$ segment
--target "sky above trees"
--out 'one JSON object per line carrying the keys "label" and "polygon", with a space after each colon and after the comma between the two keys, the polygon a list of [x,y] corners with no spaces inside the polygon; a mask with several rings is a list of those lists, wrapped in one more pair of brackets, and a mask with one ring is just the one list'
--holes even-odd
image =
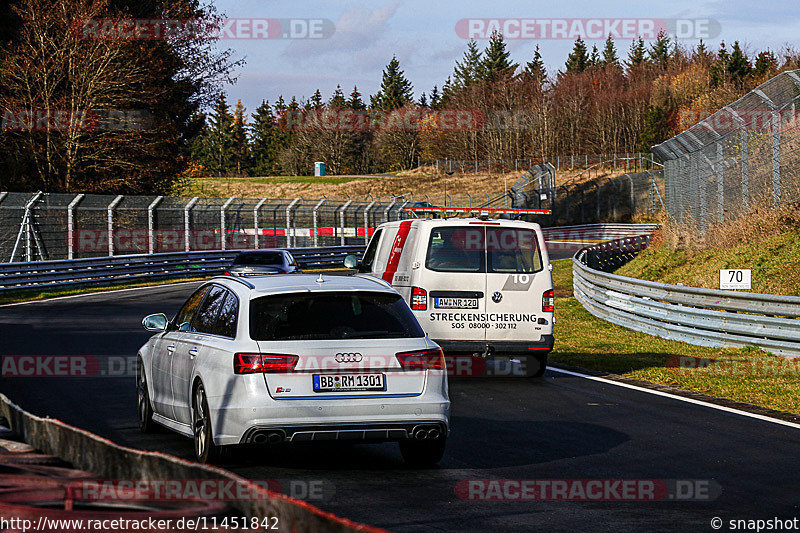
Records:
{"label": "sky above trees", "polygon": [[[239,70],[239,83],[225,90],[230,97],[242,100],[247,110],[254,110],[263,99],[275,100],[280,93],[309,99],[318,87],[327,99],[338,84],[348,88],[357,85],[365,95],[377,93],[381,80],[381,72],[392,56],[396,56],[414,86],[415,100],[436,85],[441,86],[457,60],[461,59],[467,42],[456,33],[455,26],[460,19],[477,17],[496,18],[526,17],[537,18],[712,18],[720,22],[720,36],[705,40],[710,49],[716,50],[722,40],[731,43],[737,39],[749,55],[767,48],[778,51],[787,44],[796,46],[800,28],[800,11],[795,0],[772,0],[758,4],[742,0],[675,0],[671,2],[644,0],[639,2],[582,0],[558,3],[511,0],[500,3],[469,0],[445,0],[438,2],[418,0],[378,0],[366,3],[307,0],[300,2],[264,2],[260,0],[216,0],[215,4],[227,17],[322,18],[332,20],[337,29],[331,38],[322,40],[227,40],[220,43],[235,50],[239,57],[246,56],[246,65]],[[564,68],[564,63],[573,47],[574,39],[533,41],[507,39],[512,62],[523,64],[531,59],[538,44],[548,74]],[[604,39],[586,40],[589,52],[595,44],[602,55]],[[621,54],[630,49],[630,39],[615,43]],[[685,40],[686,47],[696,46],[698,40]],[[479,45],[482,50],[488,41],[481,41]]]}

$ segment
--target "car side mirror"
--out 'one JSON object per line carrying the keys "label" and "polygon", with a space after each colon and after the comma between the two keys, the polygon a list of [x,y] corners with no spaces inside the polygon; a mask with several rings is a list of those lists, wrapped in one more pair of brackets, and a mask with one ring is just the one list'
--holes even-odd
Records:
{"label": "car side mirror", "polygon": [[169,321],[164,313],[158,313],[146,316],[142,321],[142,326],[148,331],[159,332],[166,331],[169,325]]}
{"label": "car side mirror", "polygon": [[359,259],[354,255],[347,255],[344,259],[344,267],[350,269],[356,269],[356,268],[360,269],[361,263],[360,259]]}

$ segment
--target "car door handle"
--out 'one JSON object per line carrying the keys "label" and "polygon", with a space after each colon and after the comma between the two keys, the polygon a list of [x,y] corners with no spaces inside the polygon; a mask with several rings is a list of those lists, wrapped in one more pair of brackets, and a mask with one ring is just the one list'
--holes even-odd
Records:
{"label": "car door handle", "polygon": [[171,345],[167,347],[167,351],[171,354],[175,352],[176,351],[176,347],[175,345]]}
{"label": "car door handle", "polygon": [[188,351],[188,352],[190,356],[191,357],[193,358],[197,356],[199,352],[197,348],[193,348]]}

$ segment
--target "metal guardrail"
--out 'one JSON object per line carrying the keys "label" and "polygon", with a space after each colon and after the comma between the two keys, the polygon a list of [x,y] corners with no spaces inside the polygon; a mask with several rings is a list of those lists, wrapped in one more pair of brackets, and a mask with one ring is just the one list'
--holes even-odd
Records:
{"label": "metal guardrail", "polygon": [[795,357],[800,355],[800,297],[686,287],[642,280],[617,275],[608,272],[630,260],[649,244],[649,237],[643,236],[617,240],[585,248],[576,253],[573,259],[574,296],[590,313],[609,322],[666,339],[683,341],[695,345],[715,347],[738,347],[755,346],[779,355]]}
{"label": "metal guardrail", "polygon": [[[171,278],[206,276],[221,273],[241,250],[202,252],[181,252],[143,255],[132,255],[71,260],[44,261],[0,264],[0,292],[37,289],[65,288],[84,285],[100,285],[131,281],[144,281]],[[346,254],[363,254],[364,246],[342,246],[322,248],[296,248],[290,250],[302,268],[340,267]]]}

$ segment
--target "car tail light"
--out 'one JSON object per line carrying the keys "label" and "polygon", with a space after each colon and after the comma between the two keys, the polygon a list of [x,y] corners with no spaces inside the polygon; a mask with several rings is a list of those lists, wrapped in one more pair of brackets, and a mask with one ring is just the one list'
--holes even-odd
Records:
{"label": "car tail light", "polygon": [[542,305],[542,312],[554,312],[554,290],[553,289],[543,292]]}
{"label": "car tail light", "polygon": [[411,298],[411,309],[423,311],[427,310],[427,290],[417,287],[412,287]]}
{"label": "car tail light", "polygon": [[234,353],[234,374],[241,374],[266,373],[287,373],[292,372],[297,364],[299,358],[295,355],[271,354],[247,353]]}
{"label": "car tail light", "polygon": [[226,271],[223,272],[223,275],[227,275],[230,276],[231,274],[230,272],[226,270]]}
{"label": "car tail light", "polygon": [[446,370],[442,349],[440,348],[426,350],[397,353],[396,356],[404,370]]}

